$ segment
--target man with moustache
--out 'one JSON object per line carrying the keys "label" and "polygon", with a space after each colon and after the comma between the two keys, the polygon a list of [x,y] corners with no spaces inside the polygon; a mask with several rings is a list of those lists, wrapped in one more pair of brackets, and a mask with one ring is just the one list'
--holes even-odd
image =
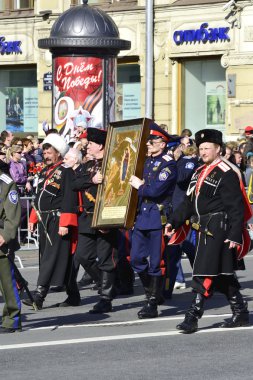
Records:
{"label": "man with moustache", "polygon": [[[64,140],[60,135],[52,133],[47,136],[43,142],[42,146],[44,159],[46,166],[40,174],[33,208],[30,216],[29,225],[29,229],[32,233],[37,222],[39,225],[39,239],[40,263],[39,276],[37,282],[37,287],[34,293],[34,298],[38,309],[42,309],[44,301],[50,286],[61,286],[66,285],[66,291],[68,295],[68,303],[72,306],[78,306],[80,303],[80,297],[78,291],[69,286],[69,276],[72,265],[72,257],[71,253],[74,253],[74,239],[77,235],[74,230],[77,226],[77,194],[72,191],[70,187],[74,174],[73,169],[64,167],[63,162],[63,158],[68,150],[68,146]],[[31,306],[30,300],[26,299],[22,301],[26,305]]]}
{"label": "man with moustache", "polygon": [[198,240],[193,268],[193,276],[192,285],[194,296],[191,306],[186,312],[184,321],[177,325],[177,329],[188,334],[196,332],[198,328],[198,321],[203,315],[205,301],[213,295],[214,290],[217,290],[225,295],[230,305],[233,314],[231,319],[223,323],[220,327],[231,328],[249,325],[249,314],[247,306],[239,290],[240,285],[234,271],[238,269],[237,258],[237,251],[241,249],[244,226],[251,214],[250,208],[243,194],[243,188],[235,171],[223,161],[220,155],[222,144],[222,133],[214,129],[205,129],[196,133],[195,138],[196,144],[199,149],[200,157],[204,163],[192,176],[185,198],[173,214],[169,216],[165,231],[168,236],[172,236],[176,229],[182,226],[186,220],[190,220],[192,227],[198,231]]}
{"label": "man with moustache", "polygon": [[82,171],[76,174],[75,178],[72,182],[72,189],[81,193],[82,201],[82,211],[79,215],[78,220],[78,243],[75,258],[76,265],[81,264],[85,270],[99,286],[100,299],[89,312],[95,314],[107,313],[112,311],[112,301],[115,295],[115,289],[116,267],[118,262],[117,243],[117,230],[110,230],[102,231],[91,228],[92,221],[96,199],[98,184],[102,182],[101,170],[104,153],[104,148],[106,140],[106,131],[91,127],[87,128],[87,137],[88,143],[87,148],[87,152],[91,159],[84,164]]}

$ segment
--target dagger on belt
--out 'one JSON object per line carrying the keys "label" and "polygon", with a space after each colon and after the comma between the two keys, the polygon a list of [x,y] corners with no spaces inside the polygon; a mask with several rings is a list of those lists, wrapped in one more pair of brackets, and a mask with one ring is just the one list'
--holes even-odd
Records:
{"label": "dagger on belt", "polygon": [[36,214],[38,219],[42,226],[45,234],[51,246],[53,246],[52,242],[48,233],[45,225],[42,219],[41,215],[39,211],[36,207],[34,202],[31,202],[31,205],[35,211]]}
{"label": "dagger on belt", "polygon": [[213,234],[209,231],[207,227],[206,228],[202,228],[200,224],[201,223],[196,222],[193,217],[192,219],[191,217],[191,219],[186,221],[187,226],[188,225],[190,224],[192,229],[193,229],[206,235],[207,236],[213,237]]}

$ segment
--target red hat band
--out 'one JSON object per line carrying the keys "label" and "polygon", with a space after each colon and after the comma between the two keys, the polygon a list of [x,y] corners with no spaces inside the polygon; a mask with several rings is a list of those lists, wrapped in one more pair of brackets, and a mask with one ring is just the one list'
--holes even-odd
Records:
{"label": "red hat band", "polygon": [[168,142],[169,140],[164,134],[158,131],[154,130],[150,130],[150,135],[157,136],[161,137],[164,141]]}

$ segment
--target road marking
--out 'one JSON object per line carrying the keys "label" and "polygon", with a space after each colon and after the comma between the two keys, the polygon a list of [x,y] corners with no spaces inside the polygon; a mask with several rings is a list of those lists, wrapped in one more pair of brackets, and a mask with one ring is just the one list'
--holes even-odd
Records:
{"label": "road marking", "polygon": [[[1,345],[0,350],[4,350],[21,349],[28,348],[43,347],[65,345],[69,345],[87,343],[93,343],[105,341],[113,341],[129,339],[140,339],[158,337],[162,337],[180,335],[184,335],[179,332],[180,331],[174,330],[169,331],[152,333],[131,334],[127,335],[108,336],[94,337],[88,338],[74,339],[54,341],[46,341],[31,343],[27,343],[7,345]],[[232,329],[218,328],[199,330],[196,334],[214,333],[242,331],[253,330],[253,325],[248,327],[239,327]]]}
{"label": "road marking", "polygon": [[[184,318],[184,314],[179,316],[173,317],[165,317],[149,319],[140,319],[129,321],[112,322],[98,323],[77,324],[73,325],[61,325],[47,326],[35,328],[27,329],[26,331],[48,330],[63,329],[68,328],[89,327],[100,327],[121,326],[130,325],[143,324],[153,322],[153,323],[169,321],[174,321],[181,320]],[[204,315],[201,319],[208,318],[222,318],[231,317],[231,314],[214,314],[212,315]]]}
{"label": "road marking", "polygon": [[[98,323],[86,323],[82,324],[66,325],[54,325],[28,329],[25,331],[53,330],[58,329],[76,328],[85,327],[101,327],[120,326],[142,324],[153,322],[153,323],[171,321],[183,320],[184,316],[185,315],[179,315],[181,316],[171,317],[165,317],[149,319],[140,319],[129,321],[112,322]],[[231,314],[213,314],[211,315],[205,315],[201,318],[203,319],[216,318],[226,318],[231,317]]]}

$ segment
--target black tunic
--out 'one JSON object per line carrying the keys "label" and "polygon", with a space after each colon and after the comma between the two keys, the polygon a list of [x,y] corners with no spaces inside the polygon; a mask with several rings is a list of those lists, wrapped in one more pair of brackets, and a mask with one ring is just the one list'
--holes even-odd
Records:
{"label": "black tunic", "polygon": [[[72,232],[71,227],[77,226],[77,193],[72,191],[70,185],[74,177],[74,173],[72,169],[63,167],[61,161],[50,168],[44,168],[39,177],[35,201],[34,201],[36,209],[39,211],[43,223],[39,222],[39,230],[40,268],[38,280],[38,285],[43,286],[55,285],[59,286],[64,284],[66,273],[70,260]],[[69,233],[64,236],[59,236],[58,231],[60,226],[69,228]],[[30,217],[30,222],[38,222],[36,212],[33,210]]]}
{"label": "black tunic", "polygon": [[80,192],[82,201],[80,207],[82,211],[78,216],[78,233],[84,233],[95,234],[95,230],[91,228],[91,225],[94,211],[96,195],[97,195],[98,185],[93,183],[92,179],[101,168],[102,166],[102,159],[97,160],[91,160],[84,164],[78,167],[75,172],[75,176],[71,182],[71,186],[72,190]]}
{"label": "black tunic", "polygon": [[76,253],[76,260],[88,270],[95,262],[99,269],[102,271],[110,272],[114,270],[118,262],[117,243],[117,231],[112,229],[103,234],[98,230],[91,227],[97,193],[98,185],[93,183],[92,179],[101,168],[102,166],[102,159],[98,160],[91,160],[77,168],[75,172],[75,177],[72,182],[71,188],[75,191],[81,193],[82,200],[81,209],[82,209],[78,216],[78,243]]}
{"label": "black tunic", "polygon": [[[208,168],[205,166],[200,167],[194,174],[192,178],[184,201],[168,220],[174,228],[180,227],[188,218],[188,220],[194,215],[201,226],[201,231],[198,235],[198,242],[196,250],[196,256],[193,268],[193,276],[217,276],[222,274],[231,275],[236,268],[236,258],[235,249],[229,249],[229,244],[223,244],[226,239],[241,244],[242,232],[244,221],[244,209],[243,198],[238,177],[236,173],[226,164],[222,160],[218,159]],[[208,236],[202,231],[206,228],[214,236]],[[208,175],[206,173],[207,169]]]}

